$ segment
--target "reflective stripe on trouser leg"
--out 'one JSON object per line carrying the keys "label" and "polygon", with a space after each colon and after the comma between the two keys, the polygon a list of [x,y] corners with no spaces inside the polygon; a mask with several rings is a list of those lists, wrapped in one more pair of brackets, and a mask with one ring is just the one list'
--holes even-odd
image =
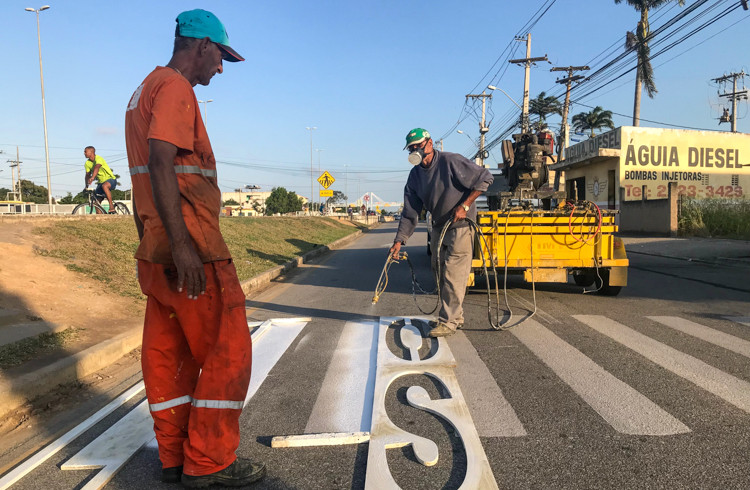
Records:
{"label": "reflective stripe on trouser leg", "polygon": [[[473,252],[473,235],[471,228],[467,227],[451,228],[446,232],[440,252],[441,268],[440,296],[441,304],[439,311],[438,320],[454,330],[464,321],[462,304],[464,299],[467,283],[470,271]],[[433,260],[437,260],[436,256],[438,239],[433,238]]]}
{"label": "reflective stripe on trouser leg", "polygon": [[[156,291],[170,307],[185,339],[190,346],[190,351],[196,365],[203,368],[191,394],[194,402],[189,406],[188,438],[184,443],[184,472],[191,475],[207,474],[223,469],[235,460],[235,451],[239,443],[239,417],[249,383],[251,360],[250,336],[245,315],[244,297],[231,260],[204,264],[206,276],[206,292],[196,300],[188,300],[184,292],[180,294],[174,290],[174,274],[164,272],[164,266],[156,266],[157,274],[151,274],[150,281],[140,280],[145,294]],[[152,412],[155,421],[164,415],[169,416],[169,411]],[[148,292],[145,283],[151,288]]]}

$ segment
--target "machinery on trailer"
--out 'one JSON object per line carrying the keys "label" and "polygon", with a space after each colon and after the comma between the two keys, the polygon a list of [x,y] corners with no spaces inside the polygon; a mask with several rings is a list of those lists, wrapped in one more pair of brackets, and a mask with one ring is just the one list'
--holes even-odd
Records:
{"label": "machinery on trailer", "polygon": [[477,275],[483,274],[494,265],[498,275],[521,274],[526,281],[536,283],[544,282],[567,283],[570,275],[577,285],[587,287],[594,285],[597,293],[616,296],[627,283],[628,259],[621,239],[614,235],[617,231],[615,220],[616,210],[602,209],[591,201],[580,201],[545,185],[549,179],[548,163],[553,163],[553,143],[551,133],[527,133],[513,135],[513,141],[503,141],[502,148],[504,165],[502,177],[498,177],[486,193],[488,210],[478,210],[477,225],[481,233],[476,240],[470,280],[472,286]]}

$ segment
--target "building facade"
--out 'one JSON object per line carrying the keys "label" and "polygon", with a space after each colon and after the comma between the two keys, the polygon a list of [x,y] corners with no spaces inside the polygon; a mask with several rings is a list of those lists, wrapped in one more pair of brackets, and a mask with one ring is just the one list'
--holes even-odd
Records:
{"label": "building facade", "polygon": [[667,199],[672,187],[678,195],[699,198],[743,198],[750,194],[750,134],[623,126],[570,147],[565,150],[565,160],[551,166],[553,170],[564,171],[567,198],[593,201],[602,208],[620,209],[622,202],[633,201]]}

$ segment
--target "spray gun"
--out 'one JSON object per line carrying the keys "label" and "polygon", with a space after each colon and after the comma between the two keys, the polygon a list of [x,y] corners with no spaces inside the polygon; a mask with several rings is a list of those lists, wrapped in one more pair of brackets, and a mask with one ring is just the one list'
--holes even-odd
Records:
{"label": "spray gun", "polygon": [[399,252],[396,259],[391,253],[389,253],[386,261],[375,289],[375,293],[372,300],[372,305],[375,305],[386,288],[388,283],[388,270],[393,263],[397,263],[402,260],[407,260],[408,256],[406,252]]}

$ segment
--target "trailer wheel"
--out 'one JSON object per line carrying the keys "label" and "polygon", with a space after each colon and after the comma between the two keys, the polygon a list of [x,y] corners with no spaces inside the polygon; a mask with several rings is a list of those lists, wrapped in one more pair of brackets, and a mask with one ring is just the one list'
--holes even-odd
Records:
{"label": "trailer wheel", "polygon": [[596,274],[593,272],[588,272],[588,271],[581,274],[574,274],[573,279],[576,285],[583,287],[587,287],[592,285],[596,279]]}
{"label": "trailer wheel", "polygon": [[595,285],[598,290],[598,294],[606,296],[617,296],[621,292],[622,286],[611,286],[609,283],[610,274],[608,269],[599,269],[599,276],[601,276],[601,280],[596,275],[594,280]]}

